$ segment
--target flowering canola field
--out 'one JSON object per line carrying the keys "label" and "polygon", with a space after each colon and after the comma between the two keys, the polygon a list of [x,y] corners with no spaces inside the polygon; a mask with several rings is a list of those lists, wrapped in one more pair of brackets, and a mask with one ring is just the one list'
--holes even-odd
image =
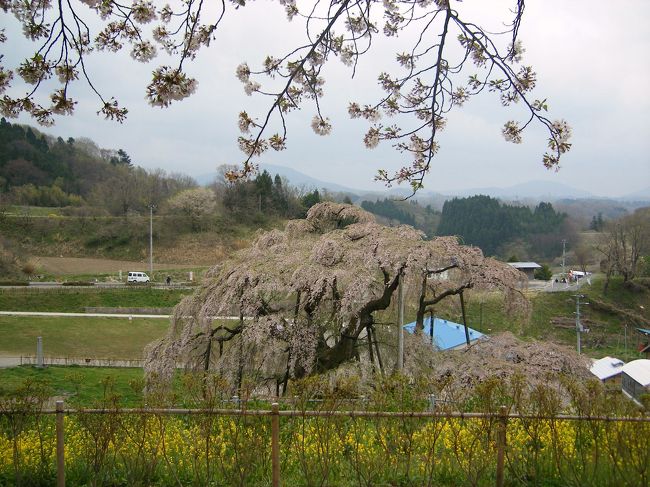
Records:
{"label": "flowering canola field", "polygon": [[[317,418],[282,417],[280,421],[281,475],[283,485],[322,485],[333,486],[364,485],[494,485],[496,468],[496,443],[498,423],[497,418],[359,418],[326,416]],[[65,460],[67,485],[177,485],[271,485],[271,430],[269,417],[255,416],[126,414],[109,412],[104,414],[75,413],[65,417]],[[510,419],[507,425],[505,485],[648,485],[650,466],[650,422],[640,422]],[[0,485],[54,485],[56,477],[55,427],[53,415],[20,416],[2,415],[0,419]]]}

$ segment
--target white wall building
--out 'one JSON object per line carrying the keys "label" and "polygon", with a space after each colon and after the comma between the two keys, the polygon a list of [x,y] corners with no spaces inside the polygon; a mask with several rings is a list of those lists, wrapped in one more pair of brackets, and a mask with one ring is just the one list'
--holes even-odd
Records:
{"label": "white wall building", "polygon": [[638,359],[630,362],[622,367],[622,389],[623,393],[635,401],[640,404],[641,395],[646,394],[650,394],[650,359]]}

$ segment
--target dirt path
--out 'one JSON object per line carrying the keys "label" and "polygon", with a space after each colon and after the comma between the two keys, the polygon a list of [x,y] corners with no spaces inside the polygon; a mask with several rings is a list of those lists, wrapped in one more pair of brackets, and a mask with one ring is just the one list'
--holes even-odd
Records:
{"label": "dirt path", "polygon": [[[148,262],[139,262],[118,260],[91,258],[57,257],[42,257],[34,256],[33,260],[40,269],[44,272],[56,275],[77,274],[108,273],[114,273],[117,275],[121,269],[124,274],[130,270],[147,270],[149,266]],[[192,267],[186,264],[171,264],[153,263],[154,270],[173,269],[178,269]]]}

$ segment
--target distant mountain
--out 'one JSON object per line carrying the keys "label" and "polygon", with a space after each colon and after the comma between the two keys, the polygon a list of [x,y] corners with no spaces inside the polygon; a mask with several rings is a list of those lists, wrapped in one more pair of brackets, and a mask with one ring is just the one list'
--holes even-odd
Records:
{"label": "distant mountain", "polygon": [[[259,172],[266,170],[270,173],[273,178],[278,173],[282,178],[286,178],[292,186],[300,188],[303,187],[308,190],[319,189],[323,188],[332,192],[357,193],[364,192],[357,189],[353,189],[339,184],[320,180],[288,167],[264,163],[259,165]],[[196,179],[201,185],[211,184],[217,176],[217,172],[213,172],[197,176]]]}
{"label": "distant mountain", "polygon": [[[426,190],[418,191],[415,198],[421,204],[425,205],[430,204],[435,208],[440,208],[445,200],[455,197],[467,197],[477,195],[484,195],[507,200],[535,202],[543,201],[597,199],[621,201],[634,201],[639,202],[650,201],[650,187],[618,198],[603,198],[580,189],[559,182],[536,180],[505,187],[482,187],[453,191],[443,194]],[[373,201],[388,198],[402,199],[410,196],[412,191],[407,187],[396,187],[384,190],[375,191],[349,187],[336,183],[320,180],[294,169],[283,166],[270,164],[260,164],[260,171],[266,170],[273,176],[277,174],[287,179],[292,186],[309,190],[322,189],[336,193],[347,193],[356,203],[365,200]],[[212,172],[195,177],[199,184],[206,185],[213,182],[218,173]]]}
{"label": "distant mountain", "polygon": [[617,200],[636,201],[646,201],[650,202],[650,187],[647,188],[616,198]]}
{"label": "distant mountain", "polygon": [[474,188],[455,192],[453,196],[461,196],[486,195],[498,198],[552,200],[566,198],[578,199],[595,197],[591,193],[570,186],[562,183],[547,181],[531,181],[503,188],[494,187]]}

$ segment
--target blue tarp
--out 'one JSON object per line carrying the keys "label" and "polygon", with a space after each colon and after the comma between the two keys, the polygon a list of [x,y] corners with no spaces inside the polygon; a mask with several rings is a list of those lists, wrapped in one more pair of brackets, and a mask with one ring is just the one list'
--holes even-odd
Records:
{"label": "blue tarp", "polygon": [[636,328],[638,331],[646,335],[650,336],[650,329],[648,329]]}
{"label": "blue tarp", "polygon": [[[433,334],[436,347],[441,350],[446,350],[455,348],[466,343],[465,329],[463,325],[442,319],[438,318],[434,318],[434,327]],[[470,343],[484,336],[485,335],[468,327],[470,338]],[[423,331],[426,336],[431,336],[430,332],[431,318],[424,319],[424,329]],[[415,333],[416,322],[404,325],[404,329],[410,333]]]}

